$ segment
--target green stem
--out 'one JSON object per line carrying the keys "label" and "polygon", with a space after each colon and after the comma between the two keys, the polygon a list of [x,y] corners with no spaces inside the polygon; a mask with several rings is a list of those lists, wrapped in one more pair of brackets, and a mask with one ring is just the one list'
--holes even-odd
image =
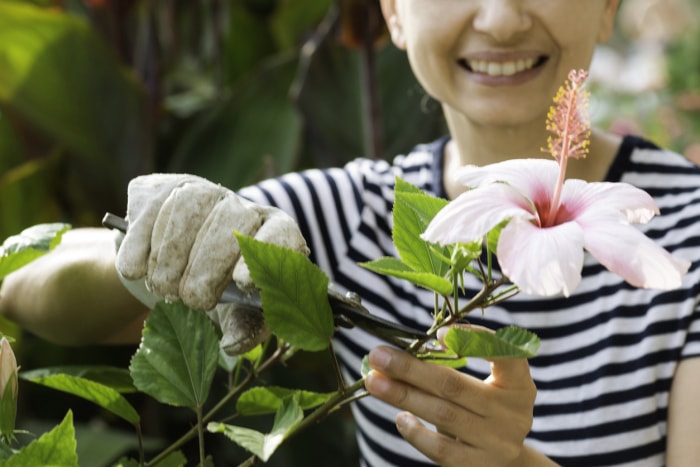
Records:
{"label": "green stem", "polygon": [[[279,361],[281,360],[289,349],[288,345],[279,348],[264,362],[254,371],[250,372],[243,380],[242,382],[232,389],[211,409],[202,417],[201,422],[202,426],[214,417],[217,413],[251,384],[263,373],[268,370]],[[148,467],[156,465],[191,439],[197,434],[199,423],[198,426],[193,427],[155,457],[144,465]]]}
{"label": "green stem", "polygon": [[197,429],[199,448],[200,465],[204,466],[205,457],[204,438],[204,424],[202,414],[202,405],[198,403],[196,407],[197,421]]}
{"label": "green stem", "polygon": [[457,311],[453,311],[449,313],[447,318],[440,322],[434,324],[427,332],[426,337],[413,341],[410,346],[406,349],[410,354],[416,355],[424,345],[425,343],[434,338],[436,333],[439,328],[453,324],[459,321],[476,308],[484,307],[486,303],[486,299],[496,290],[507,282],[505,278],[501,277],[499,279],[484,285],[480,291],[463,307]]}
{"label": "green stem", "polygon": [[339,391],[332,397],[293,427],[290,430],[286,435],[285,441],[310,426],[320,421],[330,413],[339,409],[348,403],[357,400],[357,397],[353,397],[355,392],[364,386],[364,378],[356,381],[352,384]]}
{"label": "green stem", "polygon": [[341,391],[345,388],[345,383],[340,366],[338,362],[336,354],[334,350],[332,339],[329,342],[329,349],[333,368],[336,378],[338,390]]}
{"label": "green stem", "polygon": [[139,457],[139,466],[144,466],[145,464],[145,456],[143,444],[143,436],[140,423],[136,423],[135,427],[137,434],[138,445]]}

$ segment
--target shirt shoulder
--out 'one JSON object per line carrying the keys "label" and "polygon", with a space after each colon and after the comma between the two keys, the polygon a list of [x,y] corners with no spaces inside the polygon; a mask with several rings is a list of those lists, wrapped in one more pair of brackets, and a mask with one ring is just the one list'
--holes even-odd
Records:
{"label": "shirt shoulder", "polygon": [[[353,174],[361,181],[363,186],[371,191],[375,191],[379,188],[393,190],[397,177],[414,185],[431,194],[441,196],[444,191],[442,187],[442,170],[443,150],[448,138],[444,137],[430,143],[417,145],[408,153],[395,156],[391,161],[379,159],[358,158],[347,164],[343,169]],[[394,196],[387,196],[388,199]]]}
{"label": "shirt shoulder", "polygon": [[634,136],[628,136],[624,139],[608,174],[607,181],[620,181],[630,183],[643,189],[649,189],[659,192],[663,191],[672,192],[682,190],[700,189],[700,167],[680,154],[670,150],[662,148],[647,140]]}

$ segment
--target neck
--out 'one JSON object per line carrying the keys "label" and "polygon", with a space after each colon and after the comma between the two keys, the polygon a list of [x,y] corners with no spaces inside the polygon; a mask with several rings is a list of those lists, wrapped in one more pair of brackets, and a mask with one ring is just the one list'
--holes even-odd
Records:
{"label": "neck", "polygon": [[[466,188],[455,181],[453,176],[457,168],[467,165],[481,166],[516,158],[552,158],[546,153],[542,152],[541,148],[546,147],[547,133],[545,127],[545,116],[534,124],[515,127],[476,126],[462,117],[457,117],[446,111],[447,124],[453,139],[446,145],[443,181],[448,197],[452,200]],[[566,178],[577,178],[591,182],[603,180],[621,144],[621,138],[593,129],[589,154],[585,159],[569,161]]]}

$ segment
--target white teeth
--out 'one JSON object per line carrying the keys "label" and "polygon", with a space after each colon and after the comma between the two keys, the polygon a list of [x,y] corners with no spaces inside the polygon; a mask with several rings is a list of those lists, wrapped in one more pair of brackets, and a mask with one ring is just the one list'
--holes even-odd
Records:
{"label": "white teeth", "polygon": [[509,76],[531,69],[537,61],[534,59],[530,58],[504,62],[491,62],[483,60],[476,60],[468,62],[471,69],[476,72],[487,74],[490,76]]}

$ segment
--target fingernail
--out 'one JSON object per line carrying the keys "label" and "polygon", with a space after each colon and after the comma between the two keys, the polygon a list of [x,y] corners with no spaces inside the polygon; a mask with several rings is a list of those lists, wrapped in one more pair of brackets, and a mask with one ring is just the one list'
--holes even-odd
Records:
{"label": "fingernail", "polygon": [[405,429],[409,428],[413,421],[413,417],[410,413],[406,412],[399,412],[396,417],[396,425],[399,432],[403,432]]}
{"label": "fingernail", "polygon": [[388,350],[381,347],[377,347],[370,351],[369,357],[368,357],[370,365],[372,368],[380,370],[385,369],[388,367],[392,357]]}
{"label": "fingernail", "polygon": [[365,381],[365,386],[368,391],[375,396],[384,394],[389,391],[389,382],[383,377],[373,370],[366,376]]}

